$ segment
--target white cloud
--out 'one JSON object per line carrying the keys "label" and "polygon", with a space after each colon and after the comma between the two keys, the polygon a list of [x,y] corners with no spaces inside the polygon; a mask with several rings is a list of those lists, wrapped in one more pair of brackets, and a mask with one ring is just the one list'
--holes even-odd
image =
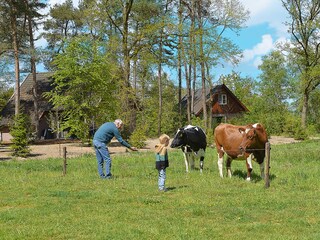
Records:
{"label": "white cloud", "polygon": [[282,5],[281,1],[277,0],[240,0],[243,4],[250,12],[250,18],[247,23],[247,27],[254,26],[263,24],[267,24],[270,29],[275,32],[276,35],[266,34],[261,37],[261,42],[249,49],[244,49],[243,55],[242,64],[249,64],[257,68],[262,62],[261,57],[267,54],[274,49],[276,44],[281,43],[288,41],[287,27],[285,23],[288,19],[288,14],[285,9]]}
{"label": "white cloud", "polygon": [[262,63],[262,61],[261,56],[259,56],[255,58],[253,62],[253,66],[256,68],[258,68]]}
{"label": "white cloud", "polygon": [[261,56],[266,54],[271,50],[273,49],[274,45],[274,43],[271,35],[269,34],[267,34],[262,36],[262,41],[256,45],[251,49],[248,49],[244,50],[243,55],[244,56],[242,62],[251,62],[251,61],[256,59],[258,57],[256,56]]}
{"label": "white cloud", "polygon": [[[246,48],[243,52],[243,58],[237,66],[232,65],[230,62],[225,63],[223,67],[215,69],[218,78],[221,74],[229,74],[232,70],[239,72],[243,75],[256,78],[260,75],[260,70],[258,70],[258,66],[262,64],[262,57],[272,51],[278,43],[288,42],[289,36],[287,32],[288,27],[284,23],[289,20],[288,15],[280,0],[239,0],[246,9],[250,11],[250,18],[246,23],[249,30],[252,26],[255,30],[261,28],[264,35],[260,36],[258,32],[246,31],[247,35],[244,36],[244,40],[241,40],[240,44],[244,42]],[[248,45],[250,41],[256,43],[252,46]],[[247,38],[248,42],[245,42]]]}
{"label": "white cloud", "polygon": [[288,20],[288,14],[282,4],[280,0],[239,0],[243,3],[244,7],[250,11],[250,18],[247,23],[248,26],[258,25],[264,23],[268,23],[269,27],[270,27],[276,30],[277,37],[282,37],[287,35],[286,31],[287,27],[283,24]]}

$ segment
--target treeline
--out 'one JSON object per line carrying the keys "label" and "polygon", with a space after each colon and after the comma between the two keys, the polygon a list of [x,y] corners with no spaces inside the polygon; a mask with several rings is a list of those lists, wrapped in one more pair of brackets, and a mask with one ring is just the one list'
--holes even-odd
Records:
{"label": "treeline", "polygon": [[[319,111],[316,105],[319,100],[319,45],[318,31],[320,2],[314,1],[282,0],[283,6],[288,12],[291,18],[287,25],[292,37],[290,41],[264,57],[260,68],[262,72],[258,79],[243,77],[243,73],[231,73],[226,76],[220,76],[219,81],[215,82],[215,70],[222,63],[227,61],[236,64],[241,60],[241,51],[235,42],[228,37],[231,31],[237,33],[245,26],[249,13],[239,0],[168,0],[164,1],[154,0],[82,0],[76,8],[70,0],[51,6],[48,16],[43,14],[46,4],[39,0],[5,0],[0,2],[1,76],[5,76],[8,65],[15,63],[15,93],[16,114],[19,114],[19,85],[22,71],[36,73],[36,64],[42,62],[48,71],[54,71],[55,90],[47,95],[57,108],[63,107],[64,128],[70,129],[70,133],[85,139],[90,129],[106,121],[122,118],[126,124],[126,129],[135,139],[144,136],[154,137],[163,132],[172,133],[179,127],[188,123],[197,122],[210,133],[212,128],[205,97],[203,97],[203,115],[201,121],[192,117],[193,90],[201,88],[203,93],[216,84],[224,82],[249,109],[250,113],[240,119],[233,119],[233,123],[260,122],[266,126],[270,134],[291,134],[300,136],[320,131],[320,125],[318,121]],[[38,36],[44,38],[48,44],[45,48],[35,48],[35,41]],[[35,106],[35,117],[39,114],[37,110],[37,84],[35,80],[33,91]],[[179,102],[187,94],[187,108],[183,110]],[[32,122],[37,127],[37,117]]]}

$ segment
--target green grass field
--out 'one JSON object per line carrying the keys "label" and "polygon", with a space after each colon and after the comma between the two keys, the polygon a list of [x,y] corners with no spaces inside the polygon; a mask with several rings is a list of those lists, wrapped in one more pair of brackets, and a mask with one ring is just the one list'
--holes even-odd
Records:
{"label": "green grass field", "polygon": [[113,161],[112,170],[115,178],[111,180],[98,179],[95,156],[91,155],[68,159],[67,174],[62,176],[62,159],[11,161],[0,162],[0,239],[179,239],[320,239],[320,141],[313,140],[294,144],[272,146],[271,153],[270,188],[266,189],[264,181],[259,178],[259,165],[254,163],[253,181],[249,182],[244,180],[246,174],[245,161],[233,161],[233,178],[219,178],[216,151],[208,148],[203,175],[197,170],[186,175],[182,153],[177,150],[169,151],[170,166],[167,170],[167,180],[166,184],[170,191],[163,193],[157,191],[157,171],[154,167],[154,156],[152,152],[134,152],[126,154],[112,155]]}

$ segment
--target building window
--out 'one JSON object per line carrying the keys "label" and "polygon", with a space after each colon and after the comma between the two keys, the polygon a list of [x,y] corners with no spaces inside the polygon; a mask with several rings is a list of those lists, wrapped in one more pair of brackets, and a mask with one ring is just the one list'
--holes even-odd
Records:
{"label": "building window", "polygon": [[226,105],[227,103],[227,95],[225,94],[219,94],[219,99],[218,100],[220,105]]}

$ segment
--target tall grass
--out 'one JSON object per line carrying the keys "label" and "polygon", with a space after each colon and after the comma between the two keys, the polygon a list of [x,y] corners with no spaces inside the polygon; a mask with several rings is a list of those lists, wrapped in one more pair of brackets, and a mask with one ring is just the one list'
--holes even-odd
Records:
{"label": "tall grass", "polygon": [[295,144],[272,146],[271,155],[271,183],[268,189],[264,189],[264,181],[259,178],[259,166],[254,164],[253,180],[249,182],[245,181],[245,162],[235,160],[232,165],[234,175],[232,179],[227,178],[221,179],[218,173],[216,151],[208,148],[203,175],[196,171],[186,174],[181,151],[173,150],[169,152],[170,166],[167,170],[167,180],[166,184],[170,191],[163,193],[157,191],[157,174],[153,152],[135,152],[113,156],[112,172],[116,178],[109,180],[98,179],[95,156],[91,155],[68,159],[67,174],[62,176],[62,159],[32,160],[20,161],[16,160],[0,162],[1,191],[0,196],[0,239],[320,239],[320,158],[320,141],[313,140]]}

